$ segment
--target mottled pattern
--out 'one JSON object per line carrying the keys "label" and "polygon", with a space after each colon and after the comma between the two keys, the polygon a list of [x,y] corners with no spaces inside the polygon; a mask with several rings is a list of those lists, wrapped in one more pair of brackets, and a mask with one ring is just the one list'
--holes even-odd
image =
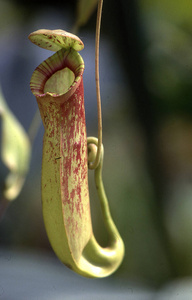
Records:
{"label": "mottled pattern", "polygon": [[54,30],[41,29],[34,32],[29,35],[29,39],[36,45],[45,49],[53,51],[57,51],[63,48],[67,49],[72,48],[77,51],[83,50],[84,46],[84,45],[82,41],[75,35],[59,29],[55,30]]}
{"label": "mottled pattern", "polygon": [[[87,167],[87,149],[84,101],[83,80],[82,75],[84,67],[81,59],[78,66],[79,55],[76,51],[75,58],[73,52],[73,61],[69,59],[71,54],[74,50],[66,51],[61,50],[39,66],[35,71],[31,80],[31,89],[36,96],[44,126],[45,130],[43,145],[42,184],[42,197],[45,225],[51,243],[57,254],[61,256],[58,252],[61,247],[57,246],[65,240],[64,251],[68,246],[74,259],[78,261],[86,244],[90,238],[92,231],[89,202]],[[63,67],[69,67],[75,73],[75,79],[68,92],[62,95],[53,95],[49,93],[44,93],[43,88],[46,81],[50,76],[51,71]],[[41,79],[38,82],[37,78]],[[61,230],[62,221],[63,225]],[[36,93],[41,92],[41,94]]]}
{"label": "mottled pattern", "polygon": [[65,222],[66,228],[69,233],[70,242],[75,248],[80,246],[81,250],[83,245],[79,245],[79,242],[85,231],[89,230],[90,223],[89,214],[89,196],[88,189],[87,166],[87,151],[86,130],[84,109],[83,96],[83,84],[81,80],[81,83],[73,97],[73,101],[69,99],[62,108],[62,115],[66,117],[61,120],[61,162],[62,166],[61,171],[61,181],[62,179],[61,189],[63,208],[66,217]]}
{"label": "mottled pattern", "polygon": [[[37,67],[32,76],[30,86],[33,93],[36,97],[43,122],[45,130],[43,142],[42,181],[42,196],[43,214],[46,230],[51,244],[56,254],[65,265],[82,275],[90,277],[104,277],[109,275],[115,271],[122,261],[124,254],[124,245],[122,240],[111,217],[109,207],[102,180],[103,147],[102,149],[100,161],[98,166],[95,170],[95,181],[103,215],[105,225],[109,235],[109,246],[103,249],[97,242],[93,234],[91,221],[90,210],[88,186],[87,142],[92,149],[95,145],[95,154],[97,150],[98,142],[97,138],[87,138],[85,121],[84,102],[83,79],[84,63],[82,58],[73,48],[66,50],[62,49],[60,50]],[[50,38],[56,45],[55,35]],[[40,44],[42,47],[43,40]]]}

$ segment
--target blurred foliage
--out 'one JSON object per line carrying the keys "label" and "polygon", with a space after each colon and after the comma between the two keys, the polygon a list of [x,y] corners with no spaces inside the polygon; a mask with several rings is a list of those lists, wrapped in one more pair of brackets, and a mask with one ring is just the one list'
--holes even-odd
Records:
{"label": "blurred foliage", "polygon": [[178,0],[172,0],[168,1],[164,0],[140,0],[139,2],[144,13],[149,12],[149,11],[154,14],[157,18],[161,16],[163,19],[167,19],[171,22],[176,23],[185,24],[188,26],[192,26],[191,12],[192,10],[192,2],[189,0],[183,0],[182,2]]}
{"label": "blurred foliage", "polygon": [[192,275],[192,265],[190,256],[190,252],[192,247],[192,241],[190,237],[192,212],[191,207],[192,200],[191,196],[192,188],[192,149],[191,145],[192,137],[192,104],[191,100],[192,96],[192,57],[191,53],[192,45],[192,2],[187,0],[183,1],[144,1],[140,0],[140,4],[142,21],[146,39],[145,72],[146,85],[151,94],[158,122],[157,128],[155,132],[155,146],[157,157],[161,172],[161,181],[163,208],[163,216],[169,235],[169,243],[176,276]]}
{"label": "blurred foliage", "polygon": [[192,91],[191,85],[192,65],[192,54],[191,56],[192,39],[191,35],[192,29],[191,13],[192,9],[192,5],[191,1],[187,1],[182,2],[178,1],[160,2],[162,1],[141,1],[142,13],[148,45],[147,47],[146,78],[147,86],[154,96],[154,100],[156,100],[157,109],[165,113],[192,113],[191,95]]}
{"label": "blurred foliage", "polygon": [[27,173],[29,169],[30,157],[31,148],[30,147],[30,142],[26,132],[22,126],[15,117],[8,107],[3,96],[2,92],[0,90],[0,115],[2,123],[2,129],[1,152],[1,157],[4,164],[6,165],[10,172],[9,173],[5,180],[5,186],[3,192],[3,197],[7,200],[14,200],[19,194],[23,186]]}
{"label": "blurred foliage", "polygon": [[77,14],[75,24],[75,28],[77,28],[81,26],[86,24],[92,14],[95,10],[97,6],[98,0],[81,0],[77,1]]}

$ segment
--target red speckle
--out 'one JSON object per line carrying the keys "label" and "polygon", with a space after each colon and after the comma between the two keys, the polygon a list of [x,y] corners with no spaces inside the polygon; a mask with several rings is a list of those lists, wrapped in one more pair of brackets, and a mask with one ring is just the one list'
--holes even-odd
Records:
{"label": "red speckle", "polygon": [[[78,247],[81,251],[87,242],[91,233],[91,225],[89,205],[89,198],[87,172],[87,149],[86,130],[84,106],[84,100],[83,81],[81,76],[81,81],[77,89],[75,85],[71,90],[72,95],[68,99],[65,95],[58,97],[53,97],[46,95],[44,98],[38,97],[38,103],[41,111],[41,115],[45,116],[44,121],[45,131],[44,140],[46,144],[47,153],[44,153],[49,167],[50,165],[51,171],[50,178],[48,177],[46,182],[52,197],[50,194],[50,200],[54,201],[54,190],[58,189],[58,193],[61,197],[63,213],[63,218],[67,235],[70,241],[71,248]],[[55,159],[61,156],[61,159],[57,160]],[[45,72],[44,68],[41,72]],[[68,63],[67,58],[65,63]]]}

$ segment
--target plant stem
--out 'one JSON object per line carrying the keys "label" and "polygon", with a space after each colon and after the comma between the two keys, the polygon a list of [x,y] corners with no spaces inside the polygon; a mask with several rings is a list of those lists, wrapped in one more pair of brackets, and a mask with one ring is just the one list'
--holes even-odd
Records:
{"label": "plant stem", "polygon": [[101,18],[102,12],[103,0],[99,0],[98,4],[97,15],[96,29],[95,46],[95,77],[96,85],[97,101],[98,121],[98,144],[97,153],[95,161],[91,164],[89,164],[89,168],[92,169],[96,169],[99,163],[101,157],[102,139],[102,121],[101,102],[100,90],[99,71],[99,46],[100,36]]}

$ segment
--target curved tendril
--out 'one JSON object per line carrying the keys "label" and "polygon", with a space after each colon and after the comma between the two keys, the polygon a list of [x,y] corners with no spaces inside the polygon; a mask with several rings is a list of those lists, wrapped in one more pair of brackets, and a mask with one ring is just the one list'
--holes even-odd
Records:
{"label": "curved tendril", "polygon": [[[104,220],[108,233],[110,234],[111,242],[117,241],[117,239],[121,240],[122,247],[120,251],[122,255],[122,253],[124,249],[124,246],[118,231],[112,219],[108,202],[103,183],[102,174],[103,163],[104,155],[104,148],[102,144],[101,147],[101,154],[99,163],[96,169],[95,170],[95,182],[97,190],[97,191],[100,201],[101,208]],[[98,150],[98,139],[94,137],[89,137],[87,138],[88,152],[88,162],[92,162],[95,158]]]}
{"label": "curved tendril", "polygon": [[103,0],[99,0],[98,5],[97,16],[96,31],[95,50],[95,74],[96,86],[97,100],[98,120],[98,144],[96,157],[94,162],[90,162],[89,165],[89,169],[96,169],[99,163],[101,157],[102,145],[102,121],[101,102],[100,90],[99,73],[99,46],[100,36],[101,18],[102,12]]}
{"label": "curved tendril", "polygon": [[[107,220],[111,218],[107,197],[106,197],[103,185],[102,175],[102,171],[104,154],[104,149],[103,145],[101,145],[100,160],[99,160],[97,168],[95,170],[95,182],[97,190],[97,191],[99,194],[99,198],[101,203],[101,207],[104,219],[105,220]],[[87,138],[88,156],[88,162],[89,164],[95,161],[98,151],[98,147],[99,143],[98,139],[94,137],[89,137]],[[103,200],[104,198],[104,202]]]}

